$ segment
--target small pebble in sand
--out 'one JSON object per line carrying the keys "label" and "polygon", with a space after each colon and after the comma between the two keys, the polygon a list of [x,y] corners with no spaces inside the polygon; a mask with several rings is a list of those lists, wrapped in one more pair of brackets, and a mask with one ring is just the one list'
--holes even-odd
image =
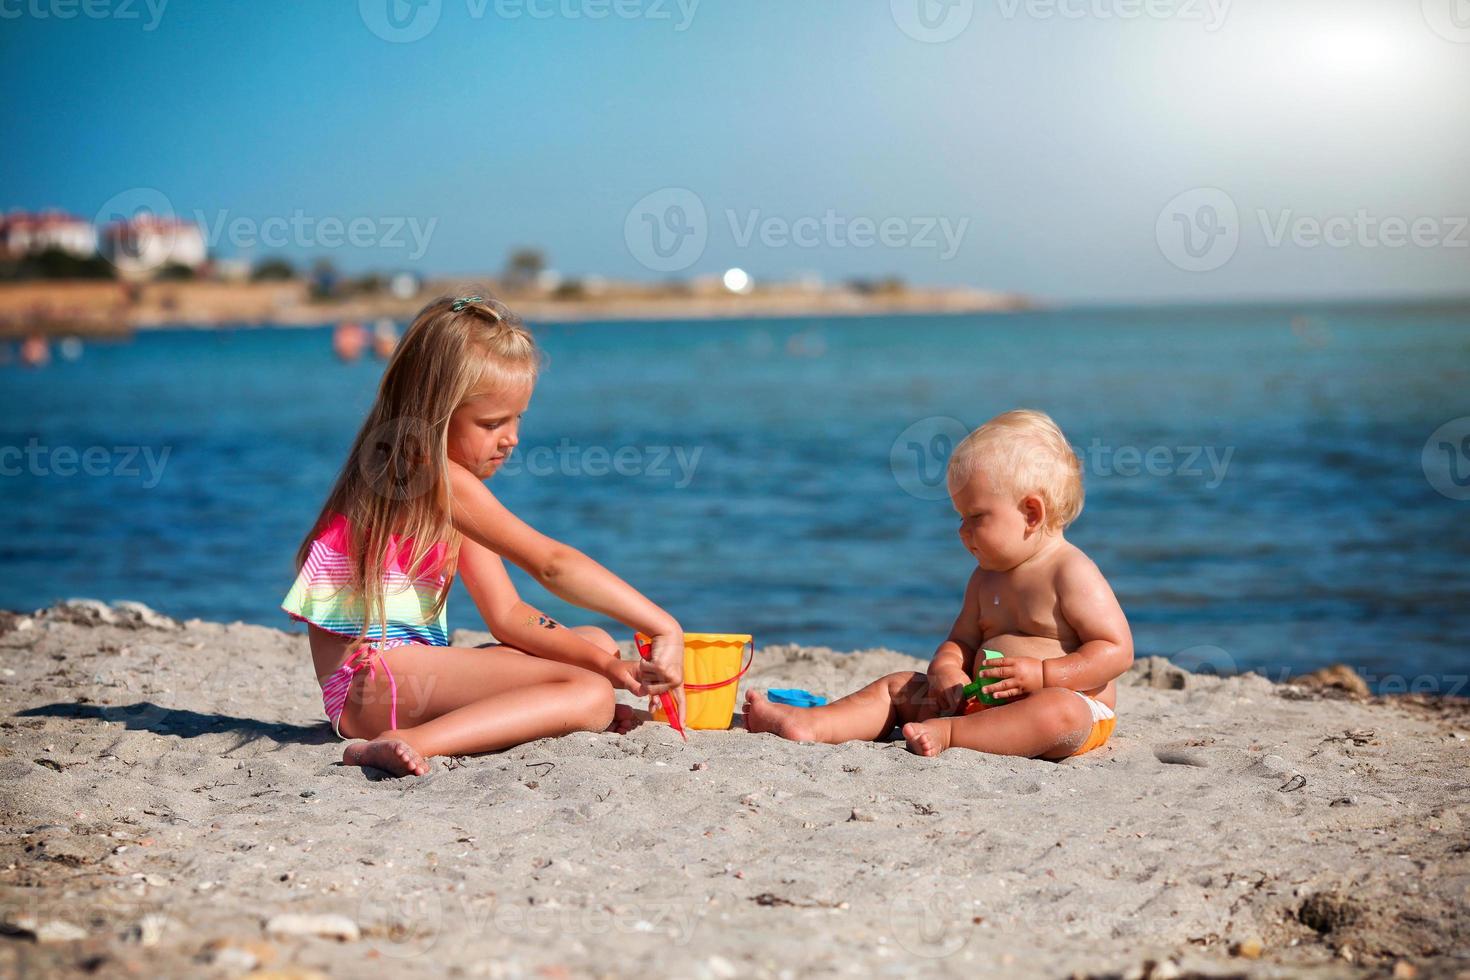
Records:
{"label": "small pebble in sand", "polygon": [[87,938],[88,934],[86,930],[69,922],[57,919],[44,921],[29,917],[21,917],[13,919],[7,919],[0,929],[0,933],[28,938],[40,943],[74,942]]}
{"label": "small pebble in sand", "polygon": [[1418,974],[1418,969],[1412,964],[1404,960],[1398,960],[1394,966],[1392,975],[1395,980],[1414,980]]}
{"label": "small pebble in sand", "polygon": [[298,914],[282,914],[269,919],[265,925],[266,934],[274,936],[316,936],[336,939],[340,941],[357,941],[360,937],[360,930],[356,923],[342,915],[324,914],[320,915]]}
{"label": "small pebble in sand", "polygon": [[250,971],[260,964],[257,957],[248,951],[234,946],[225,946],[213,952],[210,957],[210,963],[217,967],[232,971]]}
{"label": "small pebble in sand", "polygon": [[153,947],[158,945],[166,929],[177,926],[176,921],[165,915],[155,913],[143,916],[130,930],[127,937],[129,941],[137,943],[145,947]]}
{"label": "small pebble in sand", "polygon": [[1260,939],[1252,937],[1238,943],[1232,951],[1233,955],[1252,960],[1259,959],[1265,947]]}
{"label": "small pebble in sand", "polygon": [[706,965],[710,974],[719,978],[735,978],[739,973],[735,965],[723,957],[716,955],[712,955],[706,961]]}
{"label": "small pebble in sand", "polygon": [[1125,980],[1177,980],[1183,975],[1177,963],[1168,959],[1160,961],[1147,960],[1141,966],[1132,968],[1124,974]]}

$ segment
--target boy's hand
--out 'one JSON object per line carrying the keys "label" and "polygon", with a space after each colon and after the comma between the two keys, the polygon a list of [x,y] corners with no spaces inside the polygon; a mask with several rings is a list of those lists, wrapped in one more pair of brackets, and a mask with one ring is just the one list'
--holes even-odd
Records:
{"label": "boy's hand", "polygon": [[969,678],[962,669],[952,667],[942,666],[929,675],[929,693],[936,701],[938,717],[949,717],[955,715],[964,702],[963,689],[969,682]]}
{"label": "boy's hand", "polygon": [[983,690],[984,694],[1004,700],[1012,700],[1041,690],[1044,684],[1042,660],[1037,657],[1006,657],[988,661],[986,668],[977,673],[977,678],[1000,678],[999,682],[986,686]]}

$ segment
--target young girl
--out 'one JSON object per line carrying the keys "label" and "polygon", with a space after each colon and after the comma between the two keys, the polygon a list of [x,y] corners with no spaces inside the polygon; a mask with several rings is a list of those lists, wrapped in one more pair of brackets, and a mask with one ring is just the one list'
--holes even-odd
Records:
{"label": "young girl", "polygon": [[[540,354],[531,336],[502,304],[477,296],[438,299],[423,309],[402,339],[382,378],[378,395],[316,522],[297,552],[298,577],[282,605],[287,614],[309,625],[310,645],[327,715],[339,737],[366,740],[346,748],[342,761],[402,775],[427,773],[426,757],[486,752],[576,730],[627,730],[632,712],[614,705],[614,687],[642,696],[669,691],[682,698],[683,631],[674,618],[585,554],[540,534],[501,505],[485,485],[513,451],[538,372]],[[652,661],[623,663],[611,638],[597,627],[564,628],[520,599],[501,560],[506,557],[562,598],[652,636]],[[458,573],[500,646],[469,649],[449,647],[445,619],[446,593]]]}

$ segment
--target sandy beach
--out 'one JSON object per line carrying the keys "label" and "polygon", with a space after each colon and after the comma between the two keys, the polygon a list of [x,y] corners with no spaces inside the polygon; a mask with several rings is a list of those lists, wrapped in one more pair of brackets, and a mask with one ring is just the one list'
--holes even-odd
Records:
{"label": "sandy beach", "polygon": [[[431,280],[412,298],[398,299],[386,294],[313,301],[304,281],[238,283],[205,281],[128,283],[116,281],[43,281],[0,283],[0,339],[37,333],[49,336],[116,336],[153,328],[241,326],[316,327],[325,323],[349,321],[365,322],[386,318],[408,322],[434,295],[462,293],[467,286],[462,280]],[[695,320],[836,317],[895,315],[1001,313],[1030,309],[1033,301],[1019,294],[968,287],[907,287],[863,293],[838,286],[811,288],[772,284],[745,296],[721,288],[675,289],[659,285],[616,283],[593,295],[562,299],[545,292],[526,293],[498,289],[494,291],[530,323],[637,320]]]}
{"label": "sandy beach", "polygon": [[[483,757],[434,760],[431,776],[397,780],[338,764],[342,747],[323,720],[303,636],[258,626],[171,621],[136,605],[80,602],[31,614],[0,614],[0,815],[4,829],[0,868],[0,976],[435,976],[784,977],[870,975],[1470,977],[1470,712],[1463,701],[1368,697],[1263,679],[1198,676],[1143,655],[1120,683],[1118,730],[1105,748],[1059,764],[955,751],[929,761],[892,744],[799,745],[741,731],[694,734],[686,746],[665,725],[645,724],[626,736],[580,734]],[[833,696],[916,660],[899,653],[760,647],[746,686],[797,686]]]}

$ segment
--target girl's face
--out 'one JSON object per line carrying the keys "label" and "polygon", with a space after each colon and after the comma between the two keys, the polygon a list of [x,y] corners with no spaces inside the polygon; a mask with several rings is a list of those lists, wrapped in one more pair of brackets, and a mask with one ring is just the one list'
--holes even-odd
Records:
{"label": "girl's face", "polygon": [[490,478],[501,467],[519,441],[519,424],[531,398],[532,386],[471,396],[452,413],[448,425],[448,455],[451,460],[474,473],[481,479]]}

